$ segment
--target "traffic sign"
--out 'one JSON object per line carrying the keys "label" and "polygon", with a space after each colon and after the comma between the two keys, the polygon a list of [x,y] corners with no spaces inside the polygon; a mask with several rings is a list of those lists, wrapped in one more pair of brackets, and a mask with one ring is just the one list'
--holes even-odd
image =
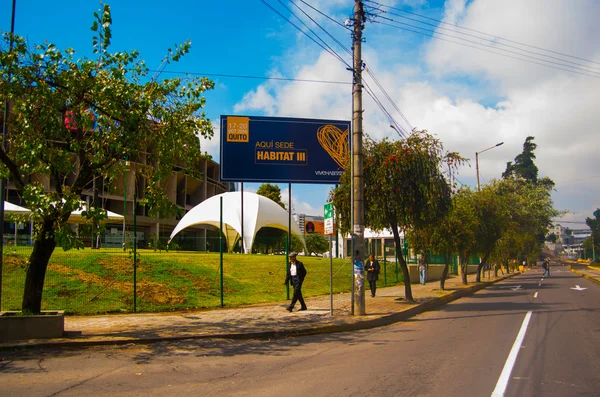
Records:
{"label": "traffic sign", "polygon": [[324,233],[325,235],[329,235],[333,234],[334,230],[333,213],[333,203],[328,203],[324,205]]}
{"label": "traffic sign", "polygon": [[324,206],[324,219],[333,218],[333,203],[326,203]]}

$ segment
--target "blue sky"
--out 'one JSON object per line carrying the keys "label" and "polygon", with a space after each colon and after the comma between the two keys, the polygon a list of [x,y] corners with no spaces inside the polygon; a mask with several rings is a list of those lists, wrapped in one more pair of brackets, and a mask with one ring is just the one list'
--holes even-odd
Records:
{"label": "blue sky", "polygon": [[[471,159],[471,165],[459,170],[458,181],[475,187],[475,153],[502,141],[506,144],[480,156],[481,182],[499,178],[507,163],[520,153],[524,139],[533,134],[538,145],[536,162],[542,175],[552,177],[558,184],[553,197],[558,208],[572,210],[563,220],[582,221],[600,206],[600,180],[597,157],[600,92],[599,78],[580,75],[521,61],[384,25],[389,20],[379,17],[366,24],[363,54],[366,63],[413,126],[439,135],[447,150],[456,151]],[[113,17],[113,50],[124,51],[138,50],[151,69],[158,67],[168,48],[187,39],[192,40],[192,50],[182,61],[166,68],[171,72],[283,77],[341,81],[350,81],[351,76],[342,63],[324,51],[259,0],[199,1],[160,2],[155,0],[110,1]],[[483,32],[600,63],[599,28],[595,20],[600,11],[599,2],[558,0],[551,9],[543,0],[497,2],[491,0],[407,1],[379,0],[379,3],[471,29],[470,33]],[[351,96],[349,86],[208,76],[216,82],[215,89],[207,94],[206,114],[217,127],[220,114],[236,114],[338,119],[351,119]],[[17,0],[16,33],[28,38],[32,44],[48,40],[61,48],[72,47],[81,55],[90,55],[92,13],[100,7],[97,1],[42,2],[31,0]],[[292,190],[294,209],[312,215],[321,215],[330,186],[294,184]],[[365,100],[365,132],[374,137],[395,136],[387,119],[368,96]],[[352,13],[353,0],[305,0],[311,5],[341,23]],[[315,13],[301,1],[294,0],[346,47],[350,48],[350,35],[347,30]],[[381,15],[402,22],[448,34],[450,26],[380,6],[384,10],[439,26],[429,26],[388,14]],[[0,30],[9,31],[11,0],[0,0]],[[349,62],[349,56],[329,36],[307,21],[312,28]],[[281,4],[297,11],[289,1],[265,0],[289,18],[291,14]],[[203,142],[202,147],[218,159],[218,134],[209,142]],[[399,123],[401,119],[381,92],[373,90]],[[595,69],[600,65],[544,52],[567,62],[578,62]],[[281,185],[286,202],[288,185]],[[246,184],[248,189],[255,190],[259,184]]]}

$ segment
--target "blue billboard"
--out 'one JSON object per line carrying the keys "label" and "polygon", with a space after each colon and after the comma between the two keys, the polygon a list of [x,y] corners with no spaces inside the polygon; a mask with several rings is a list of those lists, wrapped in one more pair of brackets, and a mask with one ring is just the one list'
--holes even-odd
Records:
{"label": "blue billboard", "polygon": [[339,183],[340,177],[348,163],[349,155],[350,121],[244,116],[223,116],[221,118],[221,142],[220,146],[221,180],[239,182],[318,183],[334,184]]}

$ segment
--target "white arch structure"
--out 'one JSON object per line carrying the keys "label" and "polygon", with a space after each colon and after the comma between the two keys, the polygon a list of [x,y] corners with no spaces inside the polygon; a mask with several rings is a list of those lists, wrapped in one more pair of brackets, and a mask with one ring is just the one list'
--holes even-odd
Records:
{"label": "white arch structure", "polygon": [[[193,208],[181,219],[171,234],[169,241],[181,231],[189,227],[199,225],[209,225],[219,228],[220,224],[220,198],[223,197],[223,227],[229,250],[231,251],[242,234],[241,199],[241,192],[227,192],[209,198]],[[254,193],[243,192],[244,216],[244,246],[246,251],[250,252],[257,232],[264,227],[270,227],[288,231],[288,212],[272,200]],[[299,237],[304,245],[304,238],[296,222],[292,219],[291,226],[291,232]]]}

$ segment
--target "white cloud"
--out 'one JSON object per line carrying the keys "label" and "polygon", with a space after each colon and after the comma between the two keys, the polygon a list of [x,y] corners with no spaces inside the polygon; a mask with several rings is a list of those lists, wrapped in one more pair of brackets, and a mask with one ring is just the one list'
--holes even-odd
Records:
{"label": "white cloud", "polygon": [[[402,58],[403,50],[394,53],[394,43],[377,41],[377,37],[371,37],[363,51],[368,67],[377,72],[377,78],[414,127],[428,130],[439,137],[447,150],[456,151],[471,159],[471,167],[463,167],[458,178],[475,186],[475,154],[502,141],[502,146],[481,154],[479,164],[482,183],[501,176],[508,162],[518,155],[527,136],[535,136],[537,163],[541,176],[548,176],[557,182],[557,190],[553,195],[557,208],[573,210],[572,218],[581,221],[600,205],[597,164],[598,130],[600,123],[600,79],[555,70],[435,40],[425,44],[417,59]],[[600,49],[596,39],[600,34],[596,19],[600,12],[600,2],[582,1],[575,5],[568,1],[555,1],[551,8],[543,0],[499,2],[488,0],[454,0],[446,2],[445,21],[553,50],[600,61]],[[247,93],[236,106],[236,111],[259,112],[273,116],[351,119],[351,91],[348,85],[268,82]],[[349,81],[351,76],[344,66],[323,52],[314,62],[294,55],[292,63],[282,59],[280,68],[298,79]],[[396,137],[387,120],[366,92],[363,96],[364,108],[364,132],[375,138]],[[306,207],[306,213],[319,210],[324,195],[294,205]],[[381,100],[385,99],[365,72],[365,79]],[[399,121],[399,116],[388,102],[383,102]]]}

